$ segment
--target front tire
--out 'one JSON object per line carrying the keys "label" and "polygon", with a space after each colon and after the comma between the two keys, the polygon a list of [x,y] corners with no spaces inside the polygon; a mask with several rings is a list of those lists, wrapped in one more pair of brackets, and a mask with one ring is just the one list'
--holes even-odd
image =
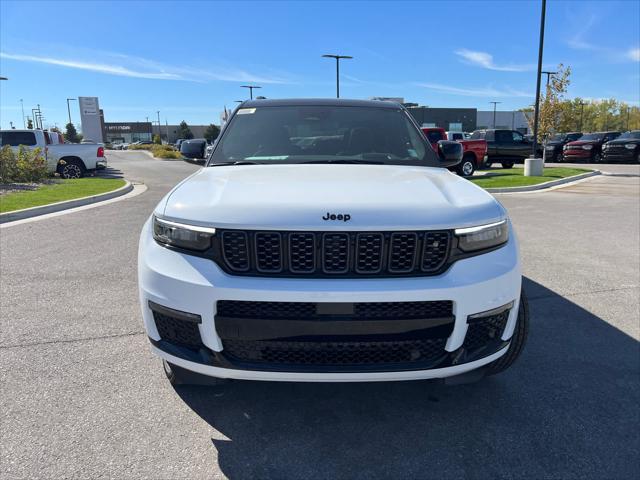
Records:
{"label": "front tire", "polygon": [[593,163],[597,163],[595,164],[601,163],[602,159],[602,157],[601,153],[597,152],[592,156],[592,159]]}
{"label": "front tire", "polygon": [[463,158],[461,163],[457,166],[456,171],[460,176],[467,177],[472,176],[475,171],[475,162],[472,156],[467,156]]}
{"label": "front tire", "polygon": [[86,170],[83,164],[77,160],[72,159],[70,160],[66,160],[64,164],[58,166],[58,172],[61,177],[67,179],[75,179],[84,177],[86,174]]}
{"label": "front tire", "polygon": [[529,327],[529,313],[528,302],[524,290],[521,290],[520,300],[517,321],[507,352],[501,357],[488,365],[487,371],[487,375],[494,375],[503,371],[512,366],[521,354],[527,339]]}

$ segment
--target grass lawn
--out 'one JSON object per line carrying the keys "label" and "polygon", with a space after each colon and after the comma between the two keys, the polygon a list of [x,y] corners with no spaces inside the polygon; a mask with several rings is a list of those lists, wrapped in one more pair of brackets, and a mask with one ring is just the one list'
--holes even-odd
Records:
{"label": "grass lawn", "polygon": [[0,213],[2,213],[74,199],[99,194],[111,191],[121,187],[126,183],[123,179],[100,178],[88,177],[79,179],[55,180],[55,183],[42,185],[35,190],[12,192],[0,195]]}
{"label": "grass lawn", "polygon": [[538,184],[554,180],[573,176],[588,172],[591,170],[576,168],[554,167],[548,167],[544,169],[544,176],[528,177],[524,177],[524,168],[500,169],[491,170],[486,176],[479,176],[468,179],[480,187],[487,188],[518,187]]}

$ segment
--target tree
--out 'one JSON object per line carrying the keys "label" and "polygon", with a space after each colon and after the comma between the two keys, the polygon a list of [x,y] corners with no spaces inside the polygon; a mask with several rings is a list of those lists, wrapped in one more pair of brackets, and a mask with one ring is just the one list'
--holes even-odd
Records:
{"label": "tree", "polygon": [[27,129],[33,129],[33,123],[32,119],[29,118],[27,122]]}
{"label": "tree", "polygon": [[204,133],[204,137],[209,143],[213,143],[213,142],[218,136],[220,132],[220,128],[214,124],[210,124],[206,129]]}
{"label": "tree", "polygon": [[[544,138],[556,132],[560,131],[561,119],[561,114],[563,110],[563,95],[565,94],[570,83],[571,67],[565,67],[560,63],[556,69],[557,73],[551,76],[549,83],[546,86],[546,90],[540,99],[540,105],[538,129],[538,141],[542,142]],[[531,130],[533,131],[534,115],[530,113],[526,115]]]}
{"label": "tree", "polygon": [[156,134],[154,134],[152,140],[154,144],[158,144],[158,145],[162,144],[162,143],[160,135]]}
{"label": "tree", "polygon": [[178,128],[178,138],[188,139],[192,139],[195,137],[194,136],[189,127],[187,123],[183,120],[180,124]]}
{"label": "tree", "polygon": [[65,138],[67,142],[74,143],[79,143],[81,140],[73,123],[68,123],[66,126]]}

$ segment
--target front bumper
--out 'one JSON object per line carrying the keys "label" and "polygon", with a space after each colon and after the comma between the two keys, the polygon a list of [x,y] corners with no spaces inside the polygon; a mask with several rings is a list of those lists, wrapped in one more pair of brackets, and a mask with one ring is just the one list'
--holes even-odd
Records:
{"label": "front bumper", "polygon": [[[374,381],[440,378],[458,375],[490,363],[505,353],[516,322],[521,284],[521,275],[514,232],[510,231],[510,240],[504,247],[489,253],[458,261],[440,276],[411,278],[325,279],[259,278],[227,275],[211,260],[183,254],[160,246],[153,240],[148,221],[143,228],[139,250],[139,290],[145,327],[155,353],[169,362],[195,372],[221,378],[291,381]],[[222,341],[216,329],[215,319],[218,300],[270,302],[311,302],[324,303],[452,301],[455,321],[444,346],[443,357],[431,364],[416,365],[378,371],[374,368],[353,368],[349,371],[329,371],[321,368],[289,371],[285,369],[261,368],[226,361]],[[192,313],[201,318],[196,330],[205,348],[196,353],[166,342],[159,333],[149,302],[179,311]],[[464,357],[461,351],[468,329],[467,316],[493,309],[514,301],[502,334],[483,355]]]}
{"label": "front bumper", "polygon": [[628,149],[624,148],[612,150],[613,149],[604,149],[602,155],[603,161],[612,162],[629,162],[634,161],[636,155],[638,150]]}
{"label": "front bumper", "polygon": [[590,159],[592,155],[593,150],[585,150],[579,149],[581,150],[564,150],[563,155],[565,161],[573,159],[581,160]]}

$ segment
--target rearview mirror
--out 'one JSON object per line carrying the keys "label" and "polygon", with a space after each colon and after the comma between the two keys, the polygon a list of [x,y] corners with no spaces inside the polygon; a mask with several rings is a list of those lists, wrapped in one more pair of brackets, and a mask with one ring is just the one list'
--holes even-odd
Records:
{"label": "rearview mirror", "polygon": [[449,167],[457,165],[462,161],[463,153],[463,147],[461,143],[441,140],[442,141],[438,141],[438,157],[440,162],[440,166],[445,167]]}

